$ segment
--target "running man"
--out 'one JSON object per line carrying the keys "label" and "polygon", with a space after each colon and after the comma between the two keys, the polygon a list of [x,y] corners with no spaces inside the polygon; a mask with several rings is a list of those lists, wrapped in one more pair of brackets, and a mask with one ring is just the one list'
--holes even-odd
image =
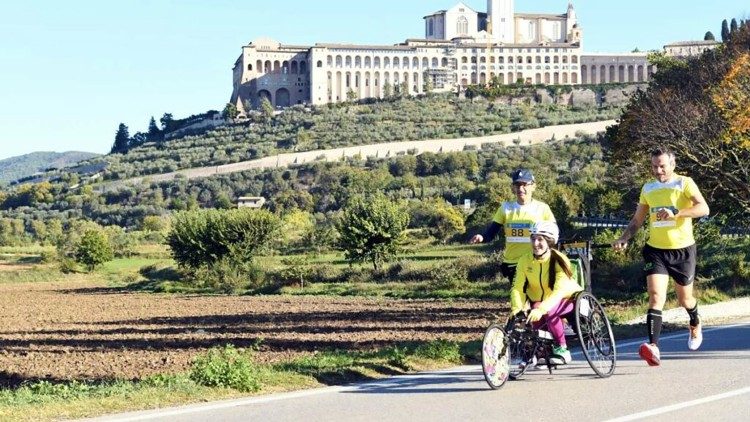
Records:
{"label": "running man", "polygon": [[620,237],[612,245],[615,250],[622,251],[647,219],[649,223],[649,237],[642,251],[649,298],[649,307],[647,315],[648,342],[640,345],[639,354],[651,367],[661,364],[658,343],[662,325],[662,311],[666,301],[669,279],[674,279],[679,304],[685,308],[689,316],[688,350],[697,350],[702,342],[702,333],[697,301],[693,294],[693,284],[696,266],[696,246],[693,234],[692,219],[709,215],[709,207],[692,178],[674,173],[676,162],[674,153],[664,146],[651,151],[651,169],[655,179],[644,184],[642,188],[637,209],[629,224]]}

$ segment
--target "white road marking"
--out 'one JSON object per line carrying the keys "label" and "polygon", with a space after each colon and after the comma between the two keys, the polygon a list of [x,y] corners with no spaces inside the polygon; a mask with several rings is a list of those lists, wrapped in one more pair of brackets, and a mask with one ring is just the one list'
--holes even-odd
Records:
{"label": "white road marking", "polygon": [[385,379],[350,385],[325,387],[254,397],[227,400],[215,403],[205,404],[194,404],[166,410],[147,410],[134,414],[110,417],[102,417],[88,420],[96,420],[116,422],[123,422],[140,421],[188,414],[270,402],[311,396],[328,393],[335,393],[359,389],[364,386],[386,386],[390,384],[396,384],[414,379],[437,378],[456,371],[466,371],[478,369],[477,365],[463,366],[414,374],[394,376]]}
{"label": "white road marking", "polygon": [[618,422],[633,421],[666,413],[682,409],[736,396],[750,393],[750,387],[746,387],[741,389],[723,393],[698,399],[662,407],[609,420],[604,422]]}

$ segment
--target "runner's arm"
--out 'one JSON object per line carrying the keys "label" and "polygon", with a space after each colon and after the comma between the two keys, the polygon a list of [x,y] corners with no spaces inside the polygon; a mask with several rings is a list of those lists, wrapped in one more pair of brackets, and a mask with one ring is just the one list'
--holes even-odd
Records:
{"label": "runner's arm", "polygon": [[614,250],[623,250],[627,246],[627,242],[633,237],[644,223],[649,211],[649,207],[647,204],[639,203],[635,213],[630,222],[619,238],[613,243]]}
{"label": "runner's arm", "polygon": [[703,217],[709,214],[710,210],[705,200],[700,192],[698,192],[691,197],[692,205],[693,206],[679,210],[674,216],[676,218],[698,218]]}

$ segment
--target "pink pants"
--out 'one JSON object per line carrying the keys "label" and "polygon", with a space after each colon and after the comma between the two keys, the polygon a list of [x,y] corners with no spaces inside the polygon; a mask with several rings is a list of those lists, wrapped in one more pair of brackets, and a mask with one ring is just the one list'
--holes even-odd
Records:
{"label": "pink pants", "polygon": [[[552,335],[557,344],[564,347],[567,345],[564,333],[564,325],[561,317],[574,310],[574,302],[568,299],[563,299],[558,304],[551,308],[545,316],[543,316],[541,320],[534,323],[532,325],[534,329],[538,329],[546,323],[547,329]],[[535,302],[530,305],[535,309],[539,306],[541,302]]]}

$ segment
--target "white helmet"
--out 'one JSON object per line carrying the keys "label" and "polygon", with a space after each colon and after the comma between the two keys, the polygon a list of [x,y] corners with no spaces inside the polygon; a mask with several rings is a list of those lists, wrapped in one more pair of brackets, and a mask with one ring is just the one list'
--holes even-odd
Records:
{"label": "white helmet", "polygon": [[559,238],[559,229],[556,223],[552,221],[541,221],[532,225],[530,232],[531,235],[541,235],[553,240],[553,243],[557,243]]}

